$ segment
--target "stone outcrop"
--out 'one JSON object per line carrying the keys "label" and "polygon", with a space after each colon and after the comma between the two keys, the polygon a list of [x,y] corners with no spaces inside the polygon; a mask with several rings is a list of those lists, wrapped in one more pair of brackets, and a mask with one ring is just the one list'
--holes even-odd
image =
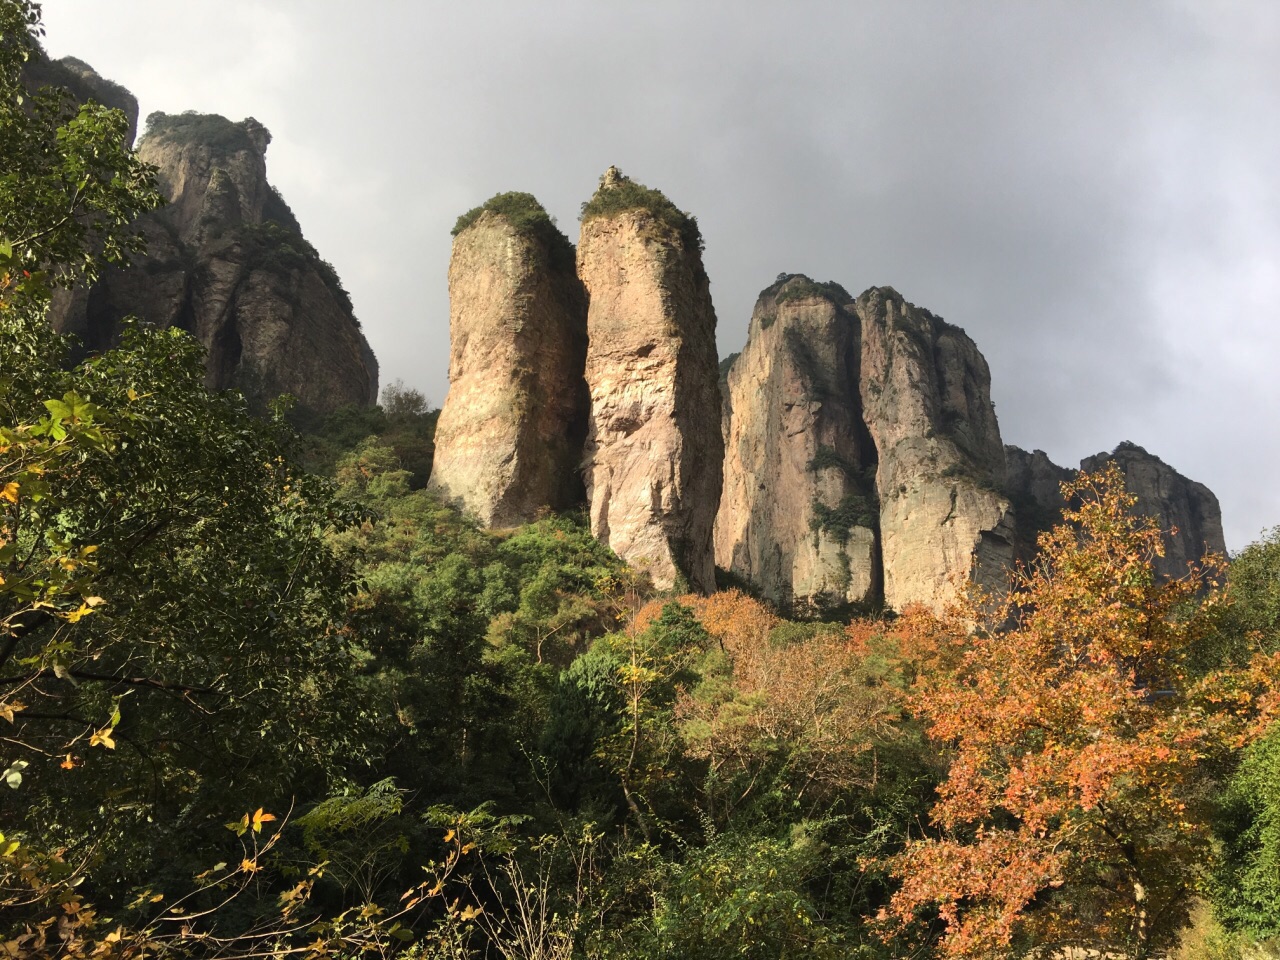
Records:
{"label": "stone outcrop", "polygon": [[878,451],[877,488],[879,496],[885,603],[896,610],[915,602],[941,609],[955,598],[965,579],[972,575],[985,589],[1003,590],[1014,553],[1014,529],[1009,500],[998,491],[1006,473],[1004,451],[990,394],[990,374],[985,360],[965,332],[906,302],[895,290],[871,287],[858,298],[854,308],[862,326],[861,391],[864,419]]}
{"label": "stone outcrop", "polygon": [[1016,531],[1016,559],[1025,562],[1033,558],[1037,550],[1037,537],[1060,521],[1064,504],[1061,492],[1061,483],[1073,478],[1076,471],[1053,464],[1044,451],[1036,450],[1030,453],[1018,447],[1010,445],[1005,447],[1006,473],[1004,488],[1014,507]]}
{"label": "stone outcrop", "polygon": [[139,109],[137,100],[126,88],[101,76],[88,64],[74,57],[68,57],[52,60],[42,53],[25,64],[23,71],[24,82],[29,89],[44,87],[58,87],[68,90],[78,103],[93,101],[109,108],[121,110],[127,119],[126,143],[132,145],[136,138]]}
{"label": "stone outcrop", "polygon": [[128,267],[108,270],[92,287],[58,294],[49,315],[55,329],[77,334],[89,350],[103,349],[115,342],[122,318],[131,315],[158,327],[176,326],[191,332],[206,348],[207,385],[217,390],[236,386],[257,402],[289,392],[307,409],[323,413],[348,404],[371,405],[377,397],[377,367],[337,275],[304,238],[292,212],[266,179],[265,154],[270,134],[251,118],[236,124],[216,115],[152,115],[139,149],[140,158],[158,167],[157,181],[169,204],[139,221],[149,248]]}
{"label": "stone outcrop", "polygon": [[712,530],[720,493],[723,452],[714,315],[696,222],[675,208],[661,193],[644,188],[611,168],[584,209],[577,255],[578,273],[589,295],[586,376],[592,408],[584,457],[584,476],[593,532],[622,558],[649,572],[658,587],[684,583],[698,591],[714,590]]}
{"label": "stone outcrop", "polygon": [[582,502],[581,460],[587,421],[587,392],[583,376],[586,353],[587,302],[584,290],[575,273],[574,249],[531,195],[503,194],[459,220],[449,270],[451,358],[449,391],[437,426],[431,485],[491,526],[508,526],[530,521],[543,509],[563,510]]}
{"label": "stone outcrop", "polygon": [[1156,520],[1165,535],[1165,554],[1153,562],[1157,573],[1170,579],[1186,576],[1189,566],[1209,552],[1225,555],[1226,549],[1219,504],[1215,495],[1203,484],[1190,480],[1155,456],[1136,444],[1124,441],[1109,454],[1102,452],[1081,461],[1081,470],[1091,472],[1101,469],[1109,462],[1115,462],[1124,474],[1126,490],[1137,497],[1136,509]]}
{"label": "stone outcrop", "polygon": [[862,419],[860,392],[861,336],[851,297],[836,284],[818,284],[800,275],[784,275],[760,295],[750,322],[747,344],[727,373],[726,446],[723,492],[715,530],[716,565],[758,586],[764,598],[798,611],[815,610],[876,599],[880,592],[877,497],[875,490],[876,452]]}

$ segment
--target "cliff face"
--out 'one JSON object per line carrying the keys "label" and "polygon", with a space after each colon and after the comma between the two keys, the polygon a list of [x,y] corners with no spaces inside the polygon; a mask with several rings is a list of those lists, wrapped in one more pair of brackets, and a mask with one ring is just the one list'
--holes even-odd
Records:
{"label": "cliff face", "polygon": [[674,209],[664,196],[632,182],[611,168],[593,199],[585,207],[577,255],[578,273],[589,295],[586,376],[592,408],[584,458],[584,473],[593,532],[621,557],[649,571],[656,585],[669,588],[682,578],[696,591],[714,590],[712,530],[720,493],[723,456],[714,315],[695,222]]}
{"label": "cliff face", "polygon": [[1014,553],[1014,532],[1009,500],[997,491],[1005,475],[1004,450],[989,392],[990,374],[984,358],[963,331],[910,304],[890,288],[871,288],[857,299],[855,307],[862,329],[861,384],[863,415],[878,452],[877,488],[880,500],[880,527],[883,550],[885,604],[897,609],[916,601],[939,609],[955,598],[964,580],[971,575],[987,589],[1002,590]]}
{"label": "cliff face", "polygon": [[1030,453],[1015,446],[1005,446],[1006,470],[1004,489],[1013,504],[1017,536],[1015,542],[1017,560],[1024,562],[1031,560],[1037,551],[1037,537],[1060,521],[1064,504],[1060,489],[1061,483],[1074,477],[1076,471],[1055,465],[1042,450],[1036,450]]}
{"label": "cliff face", "polygon": [[1165,556],[1155,560],[1155,569],[1162,576],[1173,578],[1185,576],[1189,566],[1210,551],[1225,556],[1226,550],[1219,504],[1215,495],[1204,485],[1187,478],[1141,447],[1124,441],[1110,453],[1099,453],[1082,461],[1081,470],[1092,472],[1102,468],[1111,460],[1124,472],[1126,489],[1137,497],[1136,510],[1154,518],[1165,533]]}
{"label": "cliff face", "polygon": [[483,209],[477,218],[456,233],[449,271],[451,353],[449,392],[438,422],[431,487],[457,500],[489,526],[509,526],[533,520],[540,509],[565,509],[582,502],[583,492],[579,471],[587,420],[587,393],[583,375],[586,352],[586,294],[574,271],[573,249],[530,195],[500,195],[486,206],[517,196],[540,230],[523,226],[519,216]]}
{"label": "cliff face", "polygon": [[139,149],[140,158],[158,167],[158,182],[169,204],[141,221],[149,252],[127,268],[110,270],[92,287],[58,295],[49,316],[56,330],[78,333],[88,349],[103,349],[115,341],[122,317],[133,315],[154,326],[178,326],[191,332],[207,348],[207,384],[216,390],[235,386],[258,401],[289,392],[311,411],[327,412],[345,404],[372,404],[377,396],[377,367],[337,276],[304,238],[290,210],[266,180],[265,153],[270,134],[252,118],[236,124],[215,115],[153,115]]}
{"label": "cliff face", "polygon": [[724,485],[715,531],[716,564],[757,585],[768,600],[804,609],[871,600],[879,593],[878,518],[875,489],[876,451],[861,419],[860,378],[861,348],[859,322],[852,309],[852,299],[835,284],[817,284],[802,276],[788,276],[761,293],[751,319],[746,347],[730,368],[727,381]]}

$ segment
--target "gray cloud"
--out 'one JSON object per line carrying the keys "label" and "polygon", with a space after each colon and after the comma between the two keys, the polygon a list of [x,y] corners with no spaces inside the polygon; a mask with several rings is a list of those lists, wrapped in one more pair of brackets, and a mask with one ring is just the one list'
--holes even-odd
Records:
{"label": "gray cloud", "polygon": [[192,4],[59,0],[46,4],[48,45],[55,56],[73,52],[136,92],[145,111],[193,108],[261,119],[274,133],[269,169],[313,241],[344,277],[388,379],[400,377],[443,400],[448,350],[445,274],[455,216],[501,189],[530,190],[574,238],[578,206],[611,162],[699,216],[725,353],[740,348],[755,293],[781,271],[801,271],[858,290],[885,283],[967,329],[991,362],[995,399],[1006,441],[1044,449],[1064,464],[1131,438],[1214,489],[1222,500],[1229,544],[1237,548],[1280,519],[1276,310],[1280,302],[1280,126],[1280,9],[1268,2],[865,2],[431,3],[386,0],[359,8],[329,0]]}

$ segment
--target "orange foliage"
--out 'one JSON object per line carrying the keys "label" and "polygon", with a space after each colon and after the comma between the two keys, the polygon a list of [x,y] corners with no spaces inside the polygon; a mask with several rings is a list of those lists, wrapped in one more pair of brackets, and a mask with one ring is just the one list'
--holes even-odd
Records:
{"label": "orange foliage", "polygon": [[[1013,591],[1003,603],[975,596],[956,614],[936,619],[919,610],[902,617],[891,632],[910,684],[905,701],[933,741],[952,750],[951,768],[931,817],[939,835],[914,841],[889,865],[903,883],[886,912],[889,931],[932,907],[946,924],[939,950],[946,957],[1007,957],[1013,946],[1078,947],[1147,957],[1184,920],[1199,863],[1209,844],[1208,828],[1198,813],[1197,767],[1204,759],[1242,741],[1271,710],[1276,661],[1257,661],[1249,671],[1224,671],[1199,679],[1188,668],[1188,655],[1205,637],[1222,564],[1212,559],[1179,581],[1158,582],[1150,565],[1162,546],[1155,522],[1137,517],[1115,466],[1063,485],[1067,522],[1040,537],[1041,561],[1016,575]],[[851,637],[855,647],[879,642],[870,635]]]}
{"label": "orange foliage", "polygon": [[795,798],[817,801],[828,792],[867,783],[875,772],[867,756],[878,738],[889,735],[897,714],[888,691],[869,682],[861,659],[838,630],[832,629],[800,642],[782,645],[770,641],[770,634],[782,621],[761,603],[733,590],[704,597],[682,598],[724,653],[719,669],[712,663],[697,691],[682,691],[676,705],[676,717],[689,754],[709,763],[708,791],[715,812],[723,817],[758,788],[765,777],[793,792]]}

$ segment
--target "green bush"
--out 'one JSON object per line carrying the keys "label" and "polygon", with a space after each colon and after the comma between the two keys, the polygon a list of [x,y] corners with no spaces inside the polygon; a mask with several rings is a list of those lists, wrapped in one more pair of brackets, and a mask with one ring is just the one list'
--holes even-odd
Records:
{"label": "green bush", "polygon": [[478,220],[483,213],[490,212],[500,216],[519,233],[538,241],[547,252],[553,264],[561,268],[572,267],[575,259],[575,246],[559,229],[556,222],[532,194],[524,192],[504,192],[496,195],[484,203],[459,216],[451,232],[455,238]]}
{"label": "green bush", "polygon": [[219,115],[189,111],[179,114],[168,114],[158,111],[150,114],[146,120],[146,137],[162,137],[189,142],[199,142],[214,148],[229,151],[248,150],[257,151],[250,133],[249,124],[258,122],[248,119],[237,123]]}
{"label": "green bush", "polygon": [[624,176],[620,176],[617,182],[599,188],[590,200],[584,202],[581,208],[580,220],[585,223],[597,218],[613,216],[631,210],[641,209],[647,211],[661,224],[667,227],[680,237],[686,250],[696,250],[700,252],[704,249],[704,243],[695,217],[680,210],[659,190],[646,187]]}

